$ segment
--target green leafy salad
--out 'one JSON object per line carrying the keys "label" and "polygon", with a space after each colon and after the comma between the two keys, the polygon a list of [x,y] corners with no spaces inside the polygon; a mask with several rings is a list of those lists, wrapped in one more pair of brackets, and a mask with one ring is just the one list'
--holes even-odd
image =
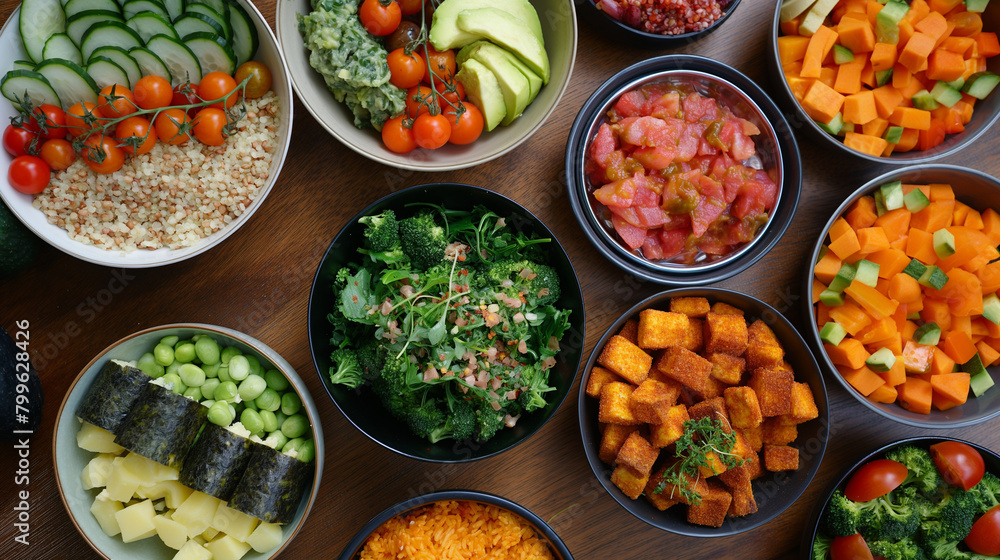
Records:
{"label": "green leafy salad", "polygon": [[512,230],[503,217],[481,206],[465,212],[432,205],[419,205],[411,217],[400,218],[391,210],[361,219],[366,231],[360,259],[338,271],[334,287],[337,309],[327,317],[332,325],[330,381],[353,388],[367,386],[379,397],[386,410],[420,436],[434,442],[446,439],[487,441],[505,427],[513,427],[520,416],[547,406],[546,394],[555,389],[548,384],[550,369],[555,365],[561,337],[569,328],[569,311],[554,306],[561,295],[557,270],[546,264],[548,240]]}

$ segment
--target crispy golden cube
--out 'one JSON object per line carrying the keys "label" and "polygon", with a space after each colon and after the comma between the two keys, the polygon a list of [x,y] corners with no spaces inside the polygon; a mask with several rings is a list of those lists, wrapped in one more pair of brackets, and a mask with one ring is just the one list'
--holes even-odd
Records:
{"label": "crispy golden cube", "polygon": [[637,426],[616,424],[607,424],[603,432],[599,448],[599,458],[606,464],[613,465],[622,446],[630,434],[638,431]]}
{"label": "crispy golden cube", "polygon": [[724,392],[724,399],[731,423],[734,428],[752,428],[760,425],[763,419],[756,393],[752,388],[745,386],[727,387]]}
{"label": "crispy golden cube", "polygon": [[701,353],[704,347],[704,320],[696,318],[689,318],[688,326],[684,342],[681,346],[689,350],[696,352]]}
{"label": "crispy golden cube", "polygon": [[748,384],[756,393],[762,415],[766,417],[777,416],[790,413],[792,402],[792,388],[794,384],[793,372],[772,368],[757,368],[752,374]]}
{"label": "crispy golden cube", "polygon": [[781,445],[786,445],[794,441],[797,437],[797,424],[787,415],[782,415],[769,418],[762,423],[762,440],[764,444]]}
{"label": "crispy golden cube", "polygon": [[739,517],[755,513],[758,509],[753,493],[751,481],[747,480],[746,482],[734,487],[730,487],[732,497],[732,501],[727,515]]}
{"label": "crispy golden cube", "polygon": [[729,510],[732,499],[730,492],[722,485],[710,480],[708,484],[709,490],[701,494],[701,502],[697,505],[689,505],[687,509],[687,521],[694,524],[715,527],[721,527]]}
{"label": "crispy golden cube", "polygon": [[788,470],[797,470],[799,465],[799,449],[784,445],[774,445],[765,443],[763,449],[763,458],[764,468],[768,471],[774,472]]}
{"label": "crispy golden cube", "polygon": [[634,415],[639,421],[651,424],[661,424],[667,420],[669,409],[676,403],[681,391],[680,384],[672,380],[668,383],[647,378],[630,395],[630,406]]}
{"label": "crispy golden cube", "polygon": [[778,369],[781,369],[794,372],[793,368],[792,367],[788,362],[783,359],[782,360],[773,366],[774,367]]}
{"label": "crispy golden cube", "polygon": [[635,388],[627,383],[612,382],[604,385],[602,389],[599,404],[598,421],[612,424],[633,425],[641,423],[633,414],[629,405],[630,396]]}
{"label": "crispy golden cube", "polygon": [[707,417],[718,421],[726,433],[731,433],[732,429],[724,397],[719,396],[702,401],[693,405],[688,408],[688,413],[691,419],[696,420]]}
{"label": "crispy golden cube", "polygon": [[585,391],[587,395],[596,398],[600,398],[601,389],[606,383],[613,382],[624,382],[625,380],[610,370],[598,366],[593,368],[588,380]]}
{"label": "crispy golden cube", "polygon": [[731,450],[732,453],[742,458],[747,459],[751,458],[756,452],[751,447],[742,431],[738,429],[734,429],[733,434],[736,440]]}
{"label": "crispy golden cube", "polygon": [[647,376],[652,363],[652,357],[640,348],[623,337],[615,335],[608,342],[603,349],[597,360],[599,364],[616,373],[635,385],[640,384]]}
{"label": "crispy golden cube", "polygon": [[634,319],[627,320],[618,334],[634,344],[638,344],[638,320]]}
{"label": "crispy golden cube", "polygon": [[705,453],[705,464],[698,466],[698,470],[701,476],[706,478],[719,475],[725,472],[728,467],[722,460],[718,453],[714,451],[709,451]]}
{"label": "crispy golden cube", "polygon": [[793,420],[797,423],[802,423],[819,417],[819,413],[817,405],[810,387],[807,383],[802,382],[793,384],[792,397],[792,409],[790,415]]}
{"label": "crispy golden cube", "polygon": [[703,401],[705,400],[717,397],[721,397],[729,386],[722,382],[710,376],[706,380],[703,389],[698,393]]}
{"label": "crispy golden cube", "polygon": [[750,478],[751,480],[755,480],[764,474],[764,471],[759,454],[755,452],[748,458],[748,462],[744,463],[744,465],[749,472]]}
{"label": "crispy golden cube", "polygon": [[722,314],[711,312],[705,318],[705,348],[708,353],[721,352],[736,356],[740,356],[746,351],[748,340],[747,326],[745,320],[742,316]]}
{"label": "crispy golden cube", "polygon": [[650,426],[650,442],[654,447],[662,448],[670,445],[674,443],[683,435],[684,431],[683,423],[690,419],[686,406],[682,404],[678,404],[671,407],[668,412],[667,418],[662,424],[655,424]]}
{"label": "crispy golden cube", "polygon": [[670,299],[670,311],[684,314],[690,317],[704,317],[711,310],[711,306],[707,298],[701,297],[678,297]]}
{"label": "crispy golden cube", "polygon": [[637,499],[643,491],[649,479],[649,475],[644,475],[635,472],[623,465],[619,465],[613,471],[611,477],[611,481],[631,499]]}
{"label": "crispy golden cube", "polygon": [[684,344],[689,326],[689,320],[687,316],[679,313],[669,312],[652,309],[645,309],[639,313],[638,338],[638,347],[646,349],[661,349],[673,346],[680,346]]}
{"label": "crispy golden cube", "polygon": [[650,503],[659,510],[663,511],[682,502],[678,497],[671,497],[665,488],[657,492],[657,490],[663,478],[665,467],[661,467],[650,478],[644,490],[643,494]]}
{"label": "crispy golden cube", "polygon": [[741,434],[747,444],[754,452],[758,452],[762,449],[763,443],[763,433],[761,425],[750,428],[738,428],[735,430]]}
{"label": "crispy golden cube", "polygon": [[[698,476],[693,477],[689,474],[681,475],[683,483],[677,484],[663,480],[664,487],[661,494],[668,499],[675,499],[684,504],[689,505],[689,501],[682,491],[682,487],[703,496],[710,490],[705,478]],[[675,468],[676,463],[671,463],[666,465],[661,469],[657,471],[661,479],[665,473],[670,472]]]}
{"label": "crispy golden cube", "polygon": [[700,392],[704,389],[712,367],[711,362],[691,351],[678,346],[672,346],[661,353],[656,362],[655,367],[671,378],[696,391]]}
{"label": "crispy golden cube", "polygon": [[744,483],[750,483],[750,472],[746,462],[734,467],[729,468],[724,472],[719,474],[719,480],[724,484],[731,489],[736,487]]}
{"label": "crispy golden cube", "polygon": [[743,310],[725,303],[721,302],[717,302],[712,305],[711,310],[713,313],[720,314],[736,315],[743,316],[744,314]]}
{"label": "crispy golden cube", "polygon": [[647,439],[643,437],[638,431],[634,431],[626,439],[617,456],[616,461],[618,465],[624,465],[630,468],[634,472],[644,476],[648,478],[652,471],[652,468],[659,454],[659,449],[651,445]]}
{"label": "crispy golden cube", "polygon": [[781,346],[780,342],[773,330],[763,321],[758,319],[748,326],[748,334],[749,340],[756,340],[765,344]]}
{"label": "crispy golden cube", "polygon": [[744,358],[720,352],[717,352],[708,354],[707,358],[713,365],[710,375],[714,378],[728,385],[735,385],[739,384],[746,369],[746,363]]}
{"label": "crispy golden cube", "polygon": [[751,371],[758,368],[765,367],[775,367],[783,363],[784,353],[784,348],[779,344],[774,344],[758,338],[749,341],[744,357],[746,360],[747,369]]}

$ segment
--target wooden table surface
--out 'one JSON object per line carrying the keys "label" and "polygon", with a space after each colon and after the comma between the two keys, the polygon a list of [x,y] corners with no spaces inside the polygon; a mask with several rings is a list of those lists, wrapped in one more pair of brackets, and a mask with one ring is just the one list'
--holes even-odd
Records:
{"label": "wooden table surface", "polygon": [[[0,559],[96,558],[76,531],[58,495],[53,473],[52,434],[56,413],[70,383],[93,356],[118,338],[147,327],[174,322],[201,322],[234,328],[256,337],[283,355],[307,382],[321,413],[327,453],[320,493],[302,531],[281,556],[285,558],[329,558],[337,554],[366,520],[401,499],[439,489],[475,489],[500,494],[529,508],[555,527],[576,558],[588,560],[659,558],[726,558],[793,559],[813,503],[837,474],[860,455],[884,443],[915,435],[955,436],[1000,450],[1000,420],[962,430],[924,430],[892,423],[859,404],[834,379],[827,379],[833,432],[821,470],[803,497],[770,524],[731,538],[695,539],[659,531],[630,515],[602,489],[585,460],[576,413],[577,385],[549,423],[527,442],[497,457],[455,467],[405,459],[370,441],[347,422],[325,394],[310,357],[306,328],[307,297],[319,258],[344,223],[368,203],[401,187],[436,181],[454,181],[489,187],[518,201],[546,222],[569,252],[582,282],[587,307],[586,356],[607,327],[636,301],[661,290],[661,286],[640,283],[609,264],[580,233],[561,180],[566,139],[575,116],[590,93],[616,71],[645,58],[669,52],[706,55],[736,67],[776,96],[778,90],[766,71],[766,46],[773,0],[744,0],[721,30],[686,47],[668,52],[626,47],[579,13],[579,54],[568,90],[546,125],[516,150],[490,163],[458,172],[423,174],[384,167],[354,153],[329,136],[296,100],[292,144],[279,182],[254,217],[223,244],[193,259],[157,269],[117,270],[89,264],[47,247],[31,270],[0,285],[0,322],[11,331],[17,321],[30,320],[31,356],[41,376],[46,401],[42,427],[30,443],[30,546],[14,543],[14,494],[4,489],[0,514]],[[888,166],[862,163],[798,134],[805,171],[799,208],[783,240],[753,267],[717,285],[751,294],[778,308],[802,330],[805,303],[801,286],[809,250],[830,214],[855,187],[888,170]],[[943,161],[1000,175],[1000,127],[995,127],[974,145]],[[1,446],[0,476],[10,488],[17,466],[11,444]],[[256,3],[273,27],[275,0],[262,0]],[[18,2],[1,0],[0,15],[6,20]]]}

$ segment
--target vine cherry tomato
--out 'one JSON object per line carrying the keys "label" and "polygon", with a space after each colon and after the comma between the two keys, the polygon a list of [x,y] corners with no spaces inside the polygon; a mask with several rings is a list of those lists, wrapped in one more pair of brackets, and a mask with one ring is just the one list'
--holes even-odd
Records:
{"label": "vine cherry tomato", "polygon": [[109,119],[115,119],[130,115],[138,110],[132,91],[125,86],[120,84],[113,84],[104,87],[100,92],[99,99],[98,111],[100,115]]}
{"label": "vine cherry tomato", "polygon": [[867,463],[857,470],[850,479],[845,489],[845,496],[849,499],[856,502],[865,502],[885,495],[900,485],[907,478],[908,470],[902,463],[888,459],[879,459]]}
{"label": "vine cherry tomato", "polygon": [[[139,155],[147,153],[154,147],[158,138],[155,130],[151,125],[148,119],[142,116],[130,116],[118,124],[115,129],[115,137],[123,144],[122,148],[128,155]],[[136,137],[141,140],[126,142],[129,138]],[[133,142],[139,142],[134,146]]]}
{"label": "vine cherry tomato", "polygon": [[440,106],[433,92],[429,87],[422,85],[418,85],[407,90],[406,98],[405,102],[406,106],[407,114],[410,118],[415,118],[420,115],[429,112],[429,105]]}
{"label": "vine cherry tomato", "polygon": [[159,76],[153,75],[141,77],[135,84],[133,93],[136,104],[143,109],[155,109],[164,107],[170,105],[173,95],[173,91],[169,81]]}
{"label": "vine cherry tomato", "polygon": [[395,153],[408,153],[414,150],[417,146],[412,129],[406,127],[403,122],[406,115],[400,115],[385,122],[382,129],[381,134],[384,145],[391,151]]}
{"label": "vine cherry tomato", "polygon": [[858,532],[853,535],[845,537],[837,537],[832,540],[830,551],[832,560],[873,560],[873,555],[864,539]]}
{"label": "vine cherry tomato", "polygon": [[193,132],[198,141],[204,144],[212,146],[217,146],[221,145],[225,142],[228,135],[225,130],[228,120],[224,111],[220,109],[211,107],[207,107],[198,112],[194,119]]}
{"label": "vine cherry tomato", "polygon": [[[207,101],[211,101],[220,100],[231,92],[237,87],[237,83],[233,77],[221,71],[215,71],[206,74],[198,84],[198,96]],[[228,109],[234,106],[237,100],[238,95],[230,95],[225,101],[225,107],[223,107],[221,101],[208,106],[221,109]]]}
{"label": "vine cherry tomato", "polygon": [[244,89],[244,94],[246,98],[258,98],[262,96],[270,90],[272,82],[272,75],[268,67],[261,62],[253,61],[249,61],[240,65],[237,69],[234,76],[236,82],[240,83],[249,77]]}
{"label": "vine cherry tomato", "polygon": [[454,80],[446,82],[435,80],[435,89],[444,99],[455,105],[466,98],[464,87],[460,82]]}
{"label": "vine cherry tomato", "polygon": [[184,110],[176,108],[164,110],[157,115],[153,123],[158,138],[170,145],[177,145],[182,144],[189,139],[189,125],[191,119]]}
{"label": "vine cherry tomato", "polygon": [[68,134],[74,137],[85,135],[97,125],[100,118],[95,104],[88,102],[80,102],[71,106],[66,112],[65,120]]}
{"label": "vine cherry tomato", "polygon": [[3,134],[3,144],[6,151],[12,156],[16,157],[27,154],[30,150],[31,144],[37,137],[35,133],[25,128],[12,125],[6,127]]}
{"label": "vine cherry tomato", "polygon": [[90,169],[97,173],[104,174],[109,174],[119,170],[124,165],[125,151],[117,145],[118,141],[110,136],[94,134],[85,141],[81,155]]}
{"label": "vine cherry tomato", "polygon": [[[428,43],[420,50],[427,60],[431,72],[434,76],[435,84],[439,81],[452,82],[457,68],[455,51],[449,49],[444,51],[438,51],[430,44]],[[430,73],[424,77],[424,82],[430,84]]]}
{"label": "vine cherry tomato", "polygon": [[967,444],[956,441],[944,441],[930,446],[929,450],[940,473],[948,484],[960,487],[967,491],[978,483],[983,477],[985,470],[984,460],[978,451]]}
{"label": "vine cherry tomato", "polygon": [[401,10],[399,4],[393,0],[383,3],[386,0],[365,0],[358,12],[359,17],[362,24],[370,34],[377,36],[385,36],[390,34],[399,26],[401,19]]}
{"label": "vine cherry tomato", "polygon": [[27,194],[36,194],[42,192],[49,182],[51,175],[51,171],[47,164],[39,157],[31,155],[20,155],[12,161],[8,170],[8,181],[15,190]]}
{"label": "vine cherry tomato", "polygon": [[450,107],[446,109],[444,114],[448,119],[452,129],[449,142],[458,145],[465,145],[473,142],[478,139],[482,132],[484,127],[484,120],[481,111],[473,103],[464,103],[465,110],[460,116],[456,116],[458,111]]}
{"label": "vine cherry tomato", "polygon": [[63,170],[69,167],[76,159],[76,154],[70,142],[64,139],[53,138],[45,141],[41,146],[39,152],[39,156],[52,170]]}
{"label": "vine cherry tomato", "polygon": [[429,113],[418,115],[413,124],[413,129],[415,140],[418,146],[428,149],[436,149],[447,143],[451,134],[451,126],[447,118],[442,114],[433,115]]}
{"label": "vine cherry tomato", "polygon": [[[67,135],[65,112],[59,106],[48,104],[43,104],[36,108],[32,115],[33,128],[38,130],[39,136],[46,139],[55,138],[65,138]],[[39,122],[43,122],[45,130],[42,132]]]}
{"label": "vine cherry tomato", "polygon": [[419,13],[423,6],[423,0],[398,0],[398,2],[402,15],[413,15]]}
{"label": "vine cherry tomato", "polygon": [[388,53],[387,60],[390,72],[390,83],[401,89],[407,89],[418,85],[423,78],[426,71],[424,59],[415,52],[407,55],[404,48],[400,48]]}
{"label": "vine cherry tomato", "polygon": [[[179,84],[172,89],[172,97],[170,105],[175,106],[190,105],[202,102],[197,93],[198,84],[189,82]],[[193,118],[202,107],[193,107],[187,109],[187,113]]]}
{"label": "vine cherry tomato", "polygon": [[974,552],[981,555],[990,556],[1000,555],[1000,504],[992,508],[975,521],[969,534],[964,540],[965,544]]}

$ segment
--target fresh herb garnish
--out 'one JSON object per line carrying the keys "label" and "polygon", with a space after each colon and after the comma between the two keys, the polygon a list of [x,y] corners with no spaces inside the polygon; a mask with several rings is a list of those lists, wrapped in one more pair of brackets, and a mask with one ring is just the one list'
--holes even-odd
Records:
{"label": "fresh herb garnish", "polygon": [[738,467],[747,460],[731,452],[737,440],[734,434],[726,431],[721,420],[709,417],[704,418],[688,420],[684,422],[684,433],[675,444],[675,456],[678,460],[665,471],[661,480],[653,492],[658,494],[663,492],[668,485],[672,485],[671,499],[674,490],[679,491],[681,495],[689,504],[696,505],[701,503],[701,495],[695,490],[696,484],[701,476],[701,467],[712,468],[712,463],[717,460],[728,468]]}

